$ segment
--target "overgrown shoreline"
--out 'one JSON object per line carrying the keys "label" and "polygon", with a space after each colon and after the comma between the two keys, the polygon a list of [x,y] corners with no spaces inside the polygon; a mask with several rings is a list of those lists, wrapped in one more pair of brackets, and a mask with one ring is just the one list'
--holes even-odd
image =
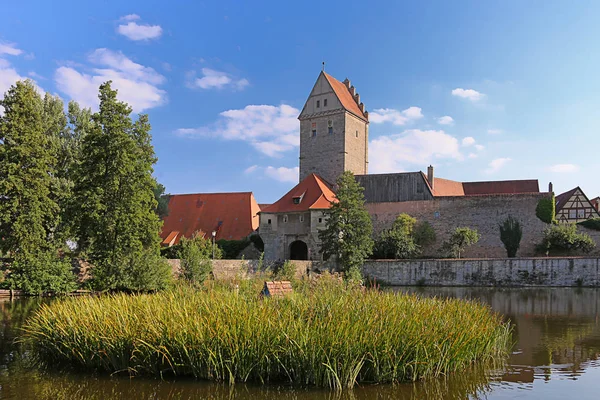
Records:
{"label": "overgrown shoreline", "polygon": [[464,301],[421,298],[409,295],[346,287],[345,283],[323,278],[320,282],[306,281],[297,285],[295,293],[289,297],[260,299],[257,295],[260,281],[244,281],[238,286],[212,282],[200,291],[184,286],[157,294],[129,295],[124,294],[60,300],[44,306],[25,325],[25,342],[39,358],[49,365],[61,364],[93,370],[155,376],[174,375],[228,382],[289,383],[301,386],[329,387],[333,389],[351,388],[358,383],[406,382],[438,376],[463,369],[476,362],[486,362],[503,359],[507,353],[511,338],[510,325],[483,304]]}

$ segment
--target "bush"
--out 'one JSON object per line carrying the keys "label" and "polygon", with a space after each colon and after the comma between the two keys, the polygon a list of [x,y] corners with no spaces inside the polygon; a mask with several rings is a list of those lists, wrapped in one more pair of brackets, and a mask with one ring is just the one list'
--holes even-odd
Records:
{"label": "bush", "polygon": [[417,245],[413,234],[417,220],[408,214],[402,213],[396,219],[390,229],[383,231],[374,246],[374,258],[395,259],[404,259],[416,257],[420,252],[420,246]]}
{"label": "bush", "polygon": [[35,295],[39,295],[46,293],[64,294],[75,290],[77,286],[70,262],[66,259],[59,258],[54,252],[45,251],[41,251],[34,254],[18,254],[9,266],[10,274],[8,275],[7,282],[10,288],[22,290],[28,294]]}
{"label": "bush", "polygon": [[421,221],[416,224],[413,231],[413,237],[416,244],[421,247],[425,247],[432,244],[436,242],[436,234],[434,229],[430,223],[426,221]]}
{"label": "bush", "polygon": [[511,342],[510,325],[484,304],[453,299],[441,300],[374,290],[361,290],[333,279],[318,279],[299,287],[296,292],[282,298],[258,298],[262,282],[236,288],[221,282],[213,282],[204,290],[195,290],[186,286],[150,295],[118,295],[59,300],[41,308],[24,326],[24,341],[38,358],[53,366],[63,364],[92,371],[98,370],[110,373],[124,371],[137,375],[188,377],[230,382],[282,383],[338,389],[350,388],[360,383],[405,382],[445,375],[472,367],[473,363],[498,360],[506,356]]}
{"label": "bush", "polygon": [[555,220],[555,197],[553,194],[550,199],[544,198],[546,199],[540,199],[536,207],[536,216],[542,221],[546,223],[553,223]]}
{"label": "bush", "polygon": [[559,255],[568,254],[579,251],[580,252],[587,253],[595,248],[595,243],[589,235],[582,233],[577,233],[577,228],[575,224],[560,224],[556,225],[553,225],[545,229],[544,233],[544,237],[537,249],[547,255]]}
{"label": "bush", "polygon": [[520,242],[522,238],[522,228],[519,221],[515,218],[509,215],[506,220],[499,227],[501,240],[503,243],[507,252],[507,256],[510,258],[516,257],[517,252],[520,246]]}
{"label": "bush", "polygon": [[[181,277],[188,282],[194,285],[202,284],[209,277],[212,272],[213,245],[211,240],[202,237],[198,235],[194,235],[191,239],[181,238],[181,250],[179,254],[181,271]],[[221,256],[221,250],[216,245],[214,249],[215,252],[214,257],[218,260]]]}
{"label": "bush", "polygon": [[460,258],[465,249],[479,241],[479,236],[478,232],[467,227],[458,227],[452,234],[450,238],[442,244],[442,248],[441,251],[451,257],[456,258]]}
{"label": "bush", "polygon": [[594,230],[600,231],[600,218],[592,218],[594,219],[590,219],[583,221],[579,222],[578,225],[580,225],[586,228]]}
{"label": "bush", "polygon": [[252,242],[247,238],[239,240],[229,240],[221,239],[215,242],[222,251],[223,259],[236,259],[242,250],[243,250]]}

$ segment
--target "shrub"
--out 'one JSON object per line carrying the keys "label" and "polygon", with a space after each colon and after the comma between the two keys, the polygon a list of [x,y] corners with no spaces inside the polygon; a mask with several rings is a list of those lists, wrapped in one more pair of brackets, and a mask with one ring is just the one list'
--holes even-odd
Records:
{"label": "shrub", "polygon": [[396,219],[390,229],[383,231],[374,246],[374,258],[401,259],[405,259],[414,257],[418,255],[420,251],[420,247],[416,243],[413,234],[416,223],[416,219],[407,214],[401,213]]}
{"label": "shrub", "polygon": [[504,222],[499,225],[500,235],[501,240],[503,243],[507,252],[507,256],[510,258],[516,257],[517,252],[520,246],[520,242],[522,238],[522,228],[520,222],[515,218],[509,215]]}
{"label": "shrub", "polygon": [[44,293],[51,293],[62,294],[70,292],[76,289],[75,277],[72,271],[71,263],[68,260],[59,258],[54,252],[44,251],[40,251],[33,254],[18,254],[9,266],[10,273],[7,279],[9,287],[22,290],[28,294],[36,295],[40,295]]}
{"label": "shrub", "polygon": [[542,243],[538,246],[538,250],[548,255],[552,254],[555,255],[567,254],[579,251],[585,253],[589,252],[595,248],[595,243],[589,235],[582,233],[577,233],[577,228],[575,224],[556,224],[545,229]]}
{"label": "shrub", "polygon": [[227,283],[213,282],[203,291],[184,286],[150,295],[117,295],[60,300],[40,308],[24,327],[24,341],[36,356],[50,365],[68,364],[72,367],[110,372],[124,371],[137,375],[189,377],[229,382],[285,383],[341,389],[350,388],[361,382],[403,382],[445,375],[472,367],[473,363],[497,360],[506,356],[511,341],[510,324],[484,304],[453,299],[442,300],[374,290],[361,290],[333,279],[311,281],[284,298],[258,298],[261,282],[236,289]]}
{"label": "shrub", "polygon": [[421,247],[425,247],[432,244],[436,242],[436,234],[434,229],[430,223],[426,221],[421,221],[416,224],[413,231],[413,237],[416,244]]}
{"label": "shrub", "polygon": [[[212,271],[212,264],[211,259],[213,255],[213,245],[211,241],[195,234],[191,239],[181,238],[181,250],[179,256],[181,264],[181,277],[190,283],[195,285],[203,283],[210,275]],[[215,245],[215,259],[221,258],[221,250]]]}
{"label": "shrub", "polygon": [[600,218],[592,218],[594,219],[590,219],[583,221],[579,222],[578,225],[580,225],[586,228],[594,230],[600,231]]}
{"label": "shrub", "polygon": [[251,242],[249,239],[245,238],[240,240],[229,240],[221,239],[215,242],[222,251],[223,259],[236,259],[242,250],[244,250]]}
{"label": "shrub", "polygon": [[452,234],[449,239],[445,241],[442,245],[442,251],[450,257],[459,258],[466,248],[478,242],[479,240],[479,236],[478,232],[467,227],[458,227]]}
{"label": "shrub", "polygon": [[536,216],[542,221],[546,223],[553,223],[555,220],[555,199],[554,195],[549,199],[545,198],[539,200],[536,209]]}

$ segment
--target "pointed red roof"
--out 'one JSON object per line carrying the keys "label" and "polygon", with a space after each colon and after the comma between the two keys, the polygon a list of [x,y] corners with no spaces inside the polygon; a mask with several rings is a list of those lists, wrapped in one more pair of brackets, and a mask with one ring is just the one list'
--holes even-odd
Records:
{"label": "pointed red roof", "polygon": [[[337,201],[335,194],[326,182],[316,174],[310,174],[303,180],[280,199],[266,208],[261,210],[262,213],[300,212],[312,209],[330,209],[331,203]],[[294,201],[294,198],[299,199],[297,205]]]}
{"label": "pointed red roof", "polygon": [[363,120],[368,121],[367,115],[362,111],[361,111],[359,106],[354,99],[347,86],[343,83],[339,81],[335,78],[323,71],[323,75],[325,76],[342,105],[345,109]]}
{"label": "pointed red roof", "polygon": [[216,239],[237,240],[245,238],[258,228],[259,222],[258,213],[260,209],[251,191],[240,193],[208,193],[171,195],[168,203],[169,213],[164,219],[161,235],[164,245],[170,245],[177,244],[182,237],[191,237],[196,231],[209,237],[213,231],[217,232]]}

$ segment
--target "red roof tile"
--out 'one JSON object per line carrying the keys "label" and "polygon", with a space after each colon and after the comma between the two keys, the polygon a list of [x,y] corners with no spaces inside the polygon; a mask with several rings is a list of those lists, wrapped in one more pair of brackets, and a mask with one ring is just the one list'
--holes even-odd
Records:
{"label": "red roof tile", "polygon": [[213,231],[217,232],[216,239],[239,240],[247,236],[258,228],[259,222],[258,213],[260,209],[251,192],[237,193],[187,194],[171,195],[169,201],[169,214],[164,220],[161,236],[165,245],[177,244],[181,237],[190,237],[196,232],[201,232],[208,236]]}
{"label": "red roof tile", "polygon": [[539,186],[537,180],[509,180],[505,181],[469,182],[463,182],[464,195],[480,195],[501,194],[534,193],[539,193]]}
{"label": "red roof tile", "polygon": [[462,182],[459,182],[441,178],[436,177],[434,180],[434,187],[433,192],[434,196],[464,196],[465,194]]}
{"label": "red roof tile", "polygon": [[289,294],[293,293],[293,288],[290,281],[265,281],[263,289],[261,295],[269,297],[282,297]]}
{"label": "red roof tile", "polygon": [[345,109],[363,120],[368,121],[368,117],[361,111],[359,106],[354,99],[352,95],[346,85],[330,75],[324,72],[322,72],[327,79],[333,90]]}
{"label": "red roof tile", "polygon": [[[327,184],[318,176],[314,174],[310,174],[302,181],[276,202],[260,211],[266,213],[295,212],[306,211],[310,209],[327,209],[331,207],[331,202],[336,202],[335,194]],[[293,197],[301,197],[300,204],[294,204]]]}

